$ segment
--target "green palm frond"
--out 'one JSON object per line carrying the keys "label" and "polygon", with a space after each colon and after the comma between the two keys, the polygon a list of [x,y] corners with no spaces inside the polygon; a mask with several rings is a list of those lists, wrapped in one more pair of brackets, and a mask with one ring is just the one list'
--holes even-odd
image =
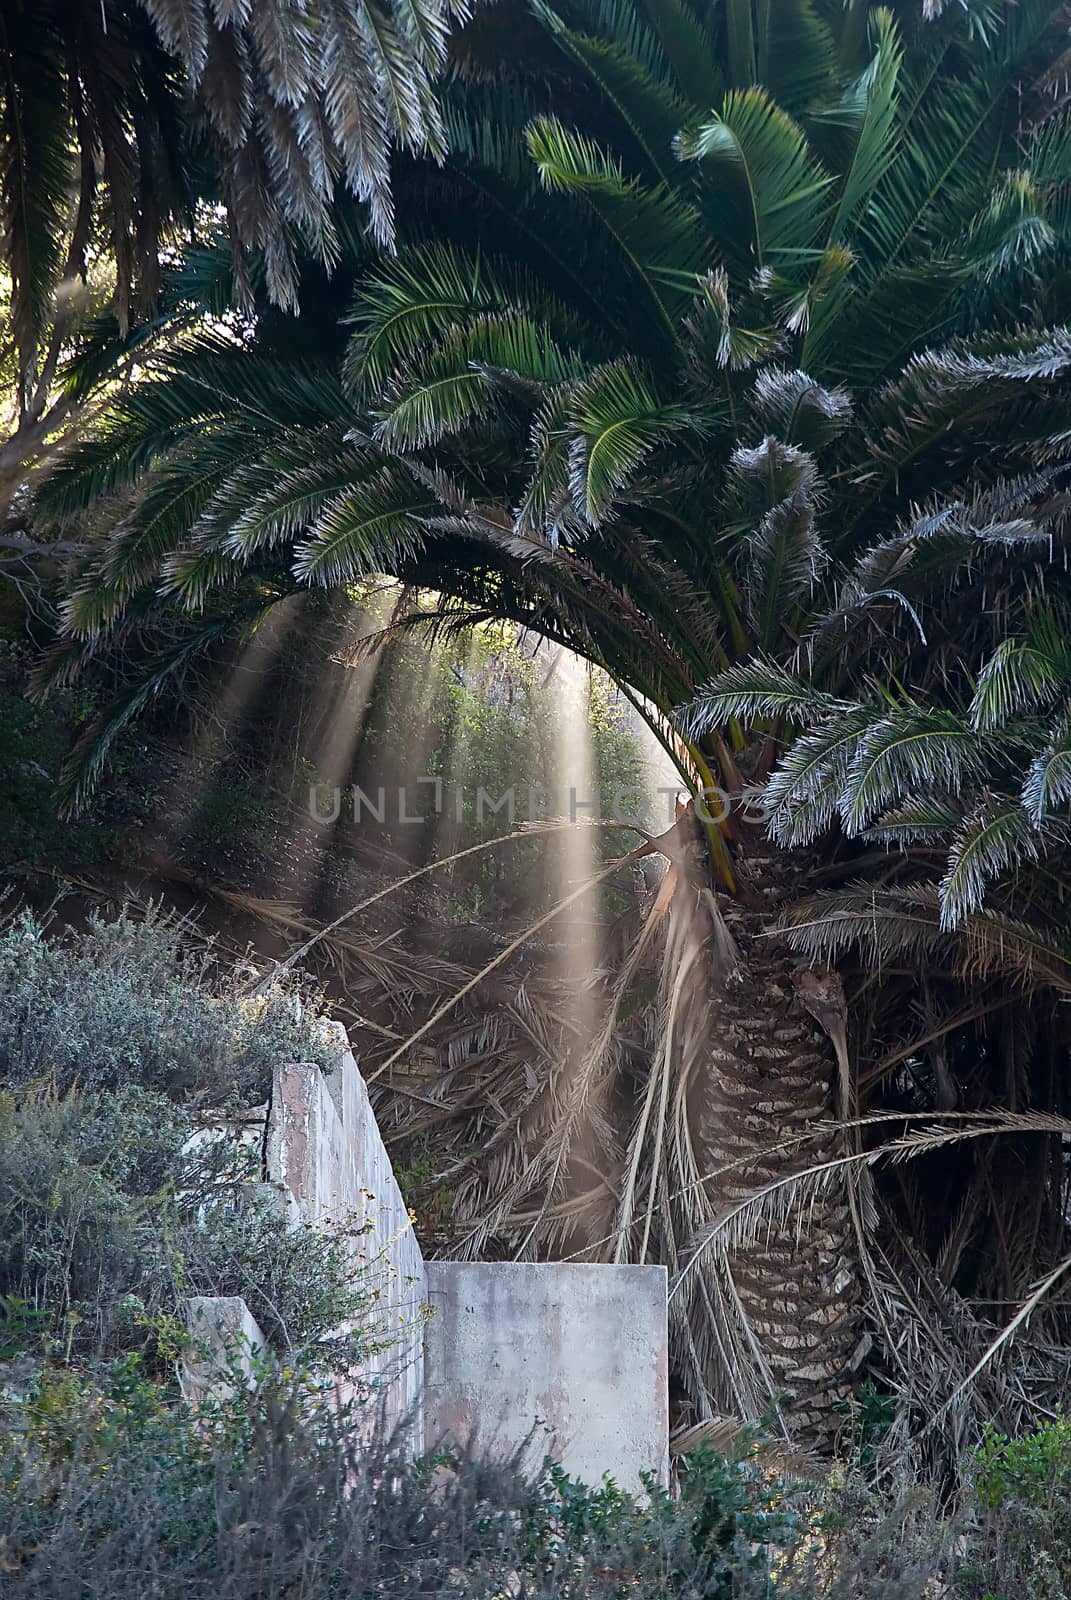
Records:
{"label": "green palm frond", "polygon": [[[793,114],[804,115],[816,104],[822,104],[834,89],[836,78],[836,41],[834,27],[816,0],[787,0],[776,12],[772,8],[758,8],[756,17],[755,48],[755,81],[762,84],[776,101]],[[744,80],[737,80],[733,86],[742,87]],[[716,98],[708,94],[708,104]]]}
{"label": "green palm frond", "polygon": [[[880,389],[862,421],[858,477],[861,492],[852,532],[865,509],[894,481],[900,481],[906,473],[947,473],[959,447],[968,470],[972,454],[996,427],[1007,428],[1013,416],[1021,415],[1028,397],[1036,399],[1043,411],[1057,404],[1058,386],[1053,381],[1066,371],[1071,357],[1071,333],[1058,327],[1039,337],[1014,336],[992,341],[989,349],[958,345],[913,356],[900,376]],[[1018,457],[1009,449],[1010,470],[1020,471],[1033,464],[1027,449]],[[1036,440],[1044,437],[1045,423],[1038,422]]]}
{"label": "green palm frond", "polygon": [[1022,807],[1016,801],[1004,801],[987,794],[959,827],[952,838],[947,870],[940,884],[941,928],[952,930],[960,926],[965,918],[981,906],[991,883],[1012,868],[1037,859],[1040,852],[1040,841]]}
{"label": "green palm frond", "polygon": [[746,369],[775,354],[782,341],[781,330],[756,319],[757,326],[746,326],[732,315],[730,300],[728,275],[723,268],[715,268],[698,279],[696,301],[684,321],[684,328],[688,337],[687,366],[692,383],[698,392],[717,392],[724,382],[724,369],[735,371]]}
{"label": "green palm frond", "polygon": [[844,93],[840,100],[816,117],[816,126],[829,128],[839,141],[850,141],[850,158],[844,165],[835,212],[828,232],[831,241],[851,236],[855,222],[896,157],[897,145],[893,131],[898,111],[898,84],[904,52],[893,13],[883,8],[872,13],[875,54],[857,80]]}
{"label": "green palm frond", "polygon": [[226,546],[236,556],[247,561],[259,551],[296,538],[311,526],[328,498],[346,488],[366,470],[368,453],[359,447],[341,442],[337,429],[324,429],[311,436],[305,433],[287,439],[258,458],[244,482],[244,502],[230,518]]}
{"label": "green palm frond", "polygon": [[1034,823],[1041,826],[1049,814],[1066,805],[1071,798],[1071,718],[1065,712],[1055,724],[1043,750],[1032,761],[1022,790],[1021,801]]}
{"label": "green palm frond", "polygon": [[758,267],[789,250],[792,258],[817,244],[832,180],[810,153],[802,130],[772,102],[764,90],[755,88],[727,95],[719,112],[694,132],[680,135],[677,146],[681,160],[701,162],[706,176],[717,188],[719,206],[731,211],[731,236],[745,243]]}
{"label": "green palm frond", "polygon": [[829,828],[844,806],[850,765],[866,732],[873,725],[874,709],[868,706],[856,706],[824,718],[792,742],[765,786],[764,801],[768,811],[767,829],[771,837],[786,848],[811,843]]}
{"label": "green palm frond", "polygon": [[532,462],[523,497],[516,511],[517,528],[525,534],[545,530],[554,543],[571,522],[579,530],[581,526],[573,515],[570,491],[570,453],[571,415],[574,386],[566,384],[552,387],[533,415],[530,433],[530,451]]}
{"label": "green palm frond", "polygon": [[468,325],[482,317],[539,310],[539,320],[565,334],[575,330],[576,319],[528,273],[510,263],[500,262],[478,253],[468,254],[446,244],[433,244],[387,260],[362,282],[351,320],[355,328],[343,365],[348,384],[360,396],[376,392],[399,366],[419,355],[428,345],[451,335],[458,325]]}
{"label": "green palm frond", "polygon": [[923,48],[901,74],[900,92],[905,109],[899,125],[904,158],[887,172],[876,191],[862,228],[871,261],[871,277],[889,273],[908,259],[925,221],[948,234],[956,229],[956,212],[946,205],[943,216],[937,209],[955,182],[955,195],[981,199],[985,191],[993,141],[1000,136],[999,121],[1007,92],[1024,70],[1031,53],[1051,24],[1053,10],[1041,0],[1026,0],[1016,26],[1005,25],[994,48],[979,52],[971,72],[943,83],[941,94],[933,93],[934,77],[940,70],[945,46],[939,38]]}
{"label": "green palm frond", "polygon": [[405,470],[387,465],[332,497],[320,512],[308,537],[295,546],[293,570],[299,582],[336,586],[370,574],[395,571],[418,550],[423,540],[420,518],[436,506],[427,492],[420,489]]}
{"label": "green palm frond", "polygon": [[699,689],[694,700],[676,712],[675,721],[688,738],[699,739],[735,718],[749,727],[764,719],[773,718],[812,722],[832,713],[853,709],[851,702],[838,700],[809,682],[795,677],[773,658],[763,658],[733,665]]}
{"label": "green palm frond", "polygon": [[815,497],[806,489],[800,489],[769,510],[747,541],[743,585],[754,639],[762,651],[771,651],[781,643],[799,604],[816,588],[828,558],[817,532]]}
{"label": "green palm frond", "polygon": [[653,304],[665,334],[674,345],[679,338],[674,313],[685,303],[681,289],[671,286],[678,280],[688,280],[709,264],[710,248],[695,210],[666,185],[646,186],[626,175],[620,161],[552,117],[540,117],[530,124],[525,137],[545,188],[578,197],[595,213],[619,249],[625,269],[634,273]]}
{"label": "green palm frond", "polygon": [[569,418],[572,438],[569,450],[569,475],[574,511],[593,526],[598,526],[612,506],[614,500],[655,446],[672,434],[684,430],[699,434],[703,418],[687,406],[662,400],[642,372],[631,364],[620,363],[595,370],[588,379],[572,388],[569,404]]}
{"label": "green palm frond", "polygon": [[846,831],[854,835],[865,829],[884,808],[904,797],[935,790],[956,793],[967,782],[982,779],[988,770],[989,752],[985,740],[955,710],[910,704],[884,715],[879,715],[859,740],[848,771],[840,811]]}
{"label": "green palm frond", "polygon": [[751,396],[751,405],[762,428],[774,434],[783,442],[813,454],[824,448],[850,425],[853,411],[851,396],[842,388],[827,389],[801,370],[789,370],[776,366],[766,366],[757,374]]}
{"label": "green palm frond", "polygon": [[416,355],[390,377],[378,409],[376,438],[385,449],[405,451],[423,448],[496,411],[501,401],[494,375],[501,370],[537,386],[559,383],[575,375],[575,366],[548,330],[522,315],[481,316],[467,326],[455,327],[441,342]]}
{"label": "green palm frond", "polygon": [[767,434],[756,446],[736,446],[729,460],[727,507],[729,514],[728,531],[749,538],[756,524],[768,513],[796,497],[816,498],[820,493],[821,487],[816,460],[809,452],[783,442],[773,434]]}
{"label": "green palm frond", "polygon": [[1071,683],[1071,650],[1068,646],[1066,627],[1059,624],[1050,607],[1042,606],[1032,615],[1028,637],[1003,639],[985,663],[979,677],[971,708],[971,716],[974,727],[987,730],[1000,727],[1012,717],[1051,704]]}
{"label": "green palm frond", "polygon": [[1046,195],[1035,183],[1029,171],[1017,170],[1006,173],[993,191],[980,214],[971,221],[965,248],[978,264],[978,269],[991,286],[1007,275],[1034,272],[1042,257],[1056,245],[1058,236],[1047,215]]}
{"label": "green palm frond", "polygon": [[875,842],[900,845],[935,840],[943,845],[951,833],[963,820],[962,806],[948,798],[930,797],[897,805],[877,819],[865,832],[864,837]]}
{"label": "green palm frond", "polygon": [[57,800],[61,815],[76,812],[88,796],[115,742],[125,727],[155,699],[193,657],[203,652],[236,628],[237,620],[230,614],[190,633],[177,644],[158,653],[147,665],[134,685],[122,695],[99,717],[93,720],[81,734],[64,765],[57,791]]}
{"label": "green palm frond", "polygon": [[[568,27],[550,7],[537,0],[535,8],[562,47],[583,66],[621,118],[624,125],[643,153],[653,181],[672,182],[672,141],[688,116],[688,104],[663,77],[655,77],[641,59],[617,42]],[[669,1],[664,11],[675,13],[675,20],[689,24],[702,39],[700,25],[686,6]],[[690,73],[695,73],[697,64],[694,58],[689,62]],[[656,16],[656,22],[670,20]]]}

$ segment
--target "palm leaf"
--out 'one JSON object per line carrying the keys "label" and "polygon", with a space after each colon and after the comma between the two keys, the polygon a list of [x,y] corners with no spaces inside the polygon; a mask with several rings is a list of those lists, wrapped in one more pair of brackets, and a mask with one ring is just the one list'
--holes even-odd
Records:
{"label": "palm leaf", "polygon": [[293,571],[299,582],[336,586],[375,572],[397,572],[404,560],[413,557],[423,540],[419,517],[433,509],[435,502],[424,492],[415,487],[410,476],[399,468],[386,466],[331,498],[318,516],[308,538],[295,545]]}
{"label": "palm leaf", "polygon": [[849,768],[840,810],[846,831],[855,835],[867,827],[881,810],[902,797],[936,790],[956,793],[966,781],[979,779],[986,773],[991,753],[983,737],[965,723],[964,719],[951,709],[910,704],[885,715],[879,715],[861,738]]}
{"label": "palm leaf", "polygon": [[689,739],[700,739],[735,718],[748,726],[768,717],[813,722],[832,713],[853,710],[851,702],[838,700],[811,683],[795,677],[773,658],[763,658],[733,665],[699,689],[694,700],[676,712],[674,721]]}
{"label": "palm leaf", "polygon": [[1021,862],[1037,860],[1041,843],[1021,805],[986,796],[958,828],[952,839],[948,867],[940,885],[941,924],[946,930],[959,927],[966,916],[980,907],[990,883]]}
{"label": "palm leaf", "polygon": [[1035,824],[1042,825],[1048,814],[1071,799],[1071,718],[1065,713],[1057,722],[1045,747],[1031,763],[1021,794],[1022,803]]}
{"label": "palm leaf", "polygon": [[727,212],[734,253],[761,266],[790,248],[793,256],[817,243],[831,180],[811,155],[801,129],[771,101],[765,91],[757,88],[727,95],[720,111],[694,132],[680,135],[677,145],[679,158],[703,163],[704,175],[718,183],[718,207]]}
{"label": "palm leaf", "polygon": [[612,506],[613,501],[656,445],[671,434],[683,430],[700,432],[700,416],[684,405],[662,401],[643,374],[635,366],[622,363],[597,369],[584,383],[576,385],[570,393],[569,414],[573,440],[570,450],[570,479],[574,511],[592,525],[597,527]]}
{"label": "palm leaf", "polygon": [[554,117],[540,117],[530,124],[525,137],[545,188],[580,197],[600,220],[654,305],[665,334],[674,346],[679,336],[672,312],[683,302],[681,291],[664,287],[659,275],[668,272],[685,278],[698,272],[709,252],[696,211],[665,186],[645,187],[637,179],[626,177],[620,162],[581,135],[567,129]]}

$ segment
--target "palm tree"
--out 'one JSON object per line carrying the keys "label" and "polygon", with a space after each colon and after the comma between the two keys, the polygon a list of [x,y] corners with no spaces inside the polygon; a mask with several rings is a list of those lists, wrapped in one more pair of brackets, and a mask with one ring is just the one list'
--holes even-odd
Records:
{"label": "palm tree", "polygon": [[18,427],[0,449],[0,491],[11,490],[46,440],[54,437],[73,409],[69,391],[56,381],[84,315],[112,296],[120,330],[157,301],[163,250],[210,219],[213,205],[225,208],[239,287],[248,291],[249,255],[255,252],[272,301],[295,308],[298,249],[332,265],[341,247],[332,208],[337,189],[364,202],[375,238],[389,244],[394,227],[389,175],[391,145],[443,158],[445,138],[432,84],[444,65],[449,22],[458,12],[445,0],[212,0],[5,0],[0,6],[0,217],[4,266],[9,279],[10,366]]}
{"label": "palm tree", "polygon": [[[408,172],[400,253],[364,271],[341,369],[278,359],[266,334],[242,342],[206,332],[165,356],[50,482],[47,508],[68,515],[153,469],[133,510],[72,580],[61,643],[41,675],[42,688],[163,616],[175,637],[75,755],[69,793],[76,800],[121,725],[193,651],[299,584],[342,585],[375,570],[441,591],[456,620],[504,615],[574,647],[663,714],[737,669],[754,697],[758,654],[773,683],[746,722],[710,695],[691,719],[687,761],[697,788],[715,783],[734,802],[773,765],[784,720],[805,715],[801,691],[785,688],[809,636],[807,695],[858,733],[857,692],[875,670],[913,681],[948,670],[924,636],[932,609],[969,673],[985,630],[963,622],[1014,566],[1021,591],[1051,577],[1061,538],[1068,333],[1044,325],[1064,277],[1071,140],[1045,75],[1055,55],[1053,5],[1030,0],[920,20],[914,7],[792,3],[763,25],[750,5],[642,7],[539,6],[536,23],[500,6],[478,16],[459,42],[445,115],[452,156],[443,173]],[[766,1215],[762,1234],[709,1224],[742,1215],[745,1194],[814,1157],[814,1124],[836,1106],[843,1117],[862,1102],[856,1056],[919,1032],[903,1001],[918,971],[882,984],[848,1036],[843,995],[831,974],[807,970],[770,923],[828,863],[812,849],[770,845],[740,814],[704,824],[710,874],[678,840],[670,888],[651,914],[667,921],[666,1027],[622,1154],[615,1250],[686,1266],[675,1303],[679,1365],[699,1402],[755,1416],[787,1389],[806,1427],[827,1430],[864,1351],[862,1289],[882,1304],[878,1335],[918,1289],[921,1247],[904,1267],[880,1256],[863,1189],[823,1190],[800,1219]],[[514,1191],[553,1197],[567,1172],[570,1136],[606,1083],[598,1048],[564,1097],[561,1137],[526,1163]],[[881,803],[896,801],[902,771],[889,756]]]}

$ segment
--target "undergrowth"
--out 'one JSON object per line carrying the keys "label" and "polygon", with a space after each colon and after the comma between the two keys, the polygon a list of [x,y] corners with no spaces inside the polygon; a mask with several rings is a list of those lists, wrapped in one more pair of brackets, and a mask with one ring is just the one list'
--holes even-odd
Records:
{"label": "undergrowth", "polygon": [[181,924],[156,914],[140,920],[124,915],[112,922],[94,916],[85,932],[50,938],[36,919],[20,914],[0,932],[0,1086],[13,1089],[44,1081],[59,1089],[116,1090],[132,1085],[160,1092],[185,1105],[262,1102],[268,1095],[273,1067],[281,1061],[315,1062],[329,1072],[339,1052],[320,1010],[293,986],[277,982],[260,995],[244,994],[231,977],[218,975],[210,947],[184,938]]}
{"label": "undergrowth", "polygon": [[753,1460],[696,1455],[677,1498],[651,1482],[640,1499],[613,1484],[585,1487],[551,1465],[528,1477],[516,1461],[489,1465],[460,1450],[409,1462],[399,1440],[354,1432],[352,1421],[274,1384],[240,1403],[195,1416],[170,1407],[127,1365],[107,1388],[91,1390],[46,1373],[0,1447],[0,1490],[4,1591],[12,1596],[133,1600],[149,1595],[228,1600],[414,1600],[420,1596],[478,1600],[755,1600],[760,1597],[922,1600],[944,1554],[931,1509],[915,1503],[880,1512],[870,1500],[849,1526],[828,1490],[765,1478]]}

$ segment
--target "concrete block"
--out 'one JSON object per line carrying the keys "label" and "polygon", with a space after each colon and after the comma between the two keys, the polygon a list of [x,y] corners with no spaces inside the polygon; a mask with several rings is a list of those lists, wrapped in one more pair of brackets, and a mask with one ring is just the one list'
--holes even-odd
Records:
{"label": "concrete block", "polygon": [[256,1356],[267,1347],[262,1332],[242,1298],[227,1296],[191,1296],[185,1302],[187,1329],[193,1342],[180,1373],[180,1386],[185,1399],[193,1405],[200,1404],[214,1393],[217,1398],[227,1398],[241,1385],[252,1387]]}
{"label": "concrete block", "polygon": [[550,1454],[572,1475],[596,1485],[608,1473],[622,1487],[639,1491],[641,1470],[668,1480],[668,1378],[667,1275],[664,1266],[428,1262],[428,1295],[433,1314],[425,1332],[425,1427],[428,1446],[443,1440],[473,1444],[488,1456],[510,1456],[535,1429],[527,1459],[533,1467]]}

